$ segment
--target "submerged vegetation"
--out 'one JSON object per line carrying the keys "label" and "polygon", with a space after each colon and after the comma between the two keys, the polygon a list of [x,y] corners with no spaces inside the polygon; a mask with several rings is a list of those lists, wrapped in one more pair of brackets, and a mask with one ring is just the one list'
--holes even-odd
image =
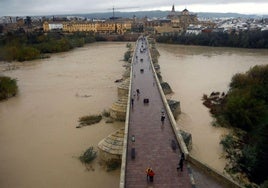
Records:
{"label": "submerged vegetation", "polygon": [[102,115],[102,116],[106,117],[110,117],[110,111],[108,110],[103,110]]}
{"label": "submerged vegetation", "polygon": [[16,95],[18,91],[17,81],[16,79],[12,79],[9,77],[4,76],[0,76],[0,100],[3,100]]}
{"label": "submerged vegetation", "polygon": [[121,160],[119,159],[111,159],[107,161],[106,162],[107,170],[108,172],[111,171],[115,170],[120,167],[121,164]]}
{"label": "submerged vegetation", "polygon": [[91,162],[97,157],[97,153],[92,146],[88,148],[79,158],[82,163],[86,163],[87,164]]}
{"label": "submerged vegetation", "polygon": [[[210,107],[211,111],[217,119],[219,124],[233,128],[232,133],[227,135],[222,139],[221,143],[226,153],[226,158],[230,161],[230,165],[226,166],[226,170],[232,174],[237,178],[241,178],[241,172],[243,172],[248,179],[254,183],[261,184],[266,180],[267,181],[268,174],[267,170],[268,162],[268,89],[268,65],[264,65],[262,66],[256,66],[252,68],[244,74],[239,73],[233,76],[228,93],[215,103],[210,103]],[[240,177],[236,174],[240,173]]]}
{"label": "submerged vegetation", "polygon": [[129,49],[125,52],[124,57],[124,61],[129,61],[131,59],[133,51],[132,53],[132,45],[129,43],[127,43],[126,47]]}
{"label": "submerged vegetation", "polygon": [[90,115],[88,116],[84,116],[79,118],[80,127],[81,126],[91,125],[97,123],[101,121],[102,117],[101,115]]}

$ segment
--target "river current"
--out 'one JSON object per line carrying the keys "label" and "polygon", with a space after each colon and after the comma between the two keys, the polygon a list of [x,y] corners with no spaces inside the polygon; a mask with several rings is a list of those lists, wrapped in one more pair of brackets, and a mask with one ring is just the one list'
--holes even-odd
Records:
{"label": "river current", "polygon": [[213,119],[210,114],[208,109],[202,104],[202,98],[203,94],[209,94],[214,91],[224,92],[228,91],[232,76],[237,73],[244,73],[255,65],[268,64],[268,50],[245,49],[231,48],[220,48],[196,46],[173,45],[159,44],[158,47],[161,55],[159,59],[163,80],[169,83],[174,93],[169,98],[180,101],[182,113],[177,120],[178,126],[182,129],[192,134],[193,146],[191,152],[192,155],[218,171],[222,172],[226,163],[225,159],[222,156],[222,148],[219,143],[223,135],[228,133],[227,129],[212,126]]}
{"label": "river current", "polygon": [[[15,97],[0,103],[0,187],[19,187],[23,188],[44,187],[118,187],[120,171],[107,172],[99,160],[95,160],[90,171],[77,159],[81,153],[91,146],[96,147],[99,141],[117,129],[125,125],[121,122],[116,122],[112,124],[106,124],[103,120],[98,124],[77,129],[79,116],[101,113],[104,109],[108,109],[117,98],[117,86],[114,81],[120,78],[124,71],[122,59],[126,48],[126,43],[96,43],[64,53],[54,54],[48,59],[25,62],[20,69],[0,73],[13,78],[17,78],[19,87],[19,94]],[[178,118],[178,126],[184,130],[190,132],[193,138],[193,149],[191,153],[196,157],[219,171],[223,170],[225,160],[221,157],[222,149],[219,144],[220,138],[227,130],[210,126],[213,120],[208,111],[202,104],[201,98],[204,93],[209,93],[213,91],[227,91],[232,75],[238,72],[244,72],[254,65],[267,63],[268,55],[268,50],[255,50],[224,48],[215,48],[192,46],[182,46],[157,44],[161,55],[159,59],[163,79],[170,84],[174,94],[167,97],[181,101],[182,114]]]}

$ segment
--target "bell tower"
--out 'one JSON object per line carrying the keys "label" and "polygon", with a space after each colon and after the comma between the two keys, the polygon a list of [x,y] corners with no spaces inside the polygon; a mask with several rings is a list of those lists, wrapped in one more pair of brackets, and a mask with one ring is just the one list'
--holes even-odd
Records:
{"label": "bell tower", "polygon": [[172,10],[171,12],[175,12],[175,7],[173,3]]}

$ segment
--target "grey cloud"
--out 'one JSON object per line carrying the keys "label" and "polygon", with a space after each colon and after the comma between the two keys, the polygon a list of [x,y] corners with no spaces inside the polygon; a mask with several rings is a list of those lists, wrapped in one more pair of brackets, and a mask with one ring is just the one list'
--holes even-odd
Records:
{"label": "grey cloud", "polygon": [[267,3],[267,0],[213,0],[176,0],[178,1],[170,0],[119,0],[115,1],[107,0],[0,0],[0,16],[7,15],[38,15],[42,14],[73,13],[98,12],[105,12],[114,7],[120,9],[135,7],[137,11],[144,9],[154,9],[158,7],[166,7],[174,5],[177,6],[188,6],[194,4],[217,4],[240,3],[248,3],[252,2],[255,3]]}

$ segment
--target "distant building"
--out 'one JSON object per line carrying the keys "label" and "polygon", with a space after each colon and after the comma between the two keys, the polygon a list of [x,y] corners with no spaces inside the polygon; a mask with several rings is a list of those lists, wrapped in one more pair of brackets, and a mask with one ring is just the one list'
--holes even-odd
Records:
{"label": "distant building", "polygon": [[64,23],[63,24],[63,31],[68,32],[96,32],[97,30],[97,25],[95,23],[91,22],[66,22]]}
{"label": "distant building", "polygon": [[49,25],[48,23],[49,30],[62,30],[63,28],[63,24],[61,23],[50,23]]}
{"label": "distant building", "polygon": [[171,12],[168,14],[167,18],[171,20],[177,17],[178,15],[179,14],[175,11],[175,7],[174,4],[173,4]]}
{"label": "distant building", "polygon": [[199,25],[200,26],[195,26],[191,25],[187,28],[186,33],[187,34],[193,35],[197,35],[201,33],[202,33],[202,29],[204,29]]}
{"label": "distant building", "polygon": [[[167,15],[167,20],[163,23],[159,24],[154,27],[155,29],[155,33],[159,35],[171,35],[177,32],[178,33],[185,31],[187,31],[188,26],[191,25],[195,25],[199,24],[198,17],[197,19],[197,14],[193,14],[191,13],[186,9],[185,9],[181,12],[177,12],[175,11],[175,7],[173,4],[171,12]],[[190,30],[187,32],[192,33],[197,33],[201,31],[194,30]]]}
{"label": "distant building", "polygon": [[268,31],[268,25],[267,25],[260,30],[262,31]]}
{"label": "distant building", "polygon": [[55,30],[61,30],[64,32],[87,32],[102,33],[111,34],[109,33],[123,34],[127,31],[131,31],[131,23],[128,21],[121,21],[115,22],[111,21],[99,22],[78,21],[64,22],[47,22],[47,21],[43,23],[43,28],[45,32],[47,32]]}
{"label": "distant building", "polygon": [[189,25],[192,24],[198,24],[198,21],[197,14],[190,13],[186,8],[181,12],[177,12],[176,13],[175,8],[173,4],[171,12],[168,14],[167,18],[171,20],[172,27],[177,28],[183,28],[181,29],[186,30]]}

